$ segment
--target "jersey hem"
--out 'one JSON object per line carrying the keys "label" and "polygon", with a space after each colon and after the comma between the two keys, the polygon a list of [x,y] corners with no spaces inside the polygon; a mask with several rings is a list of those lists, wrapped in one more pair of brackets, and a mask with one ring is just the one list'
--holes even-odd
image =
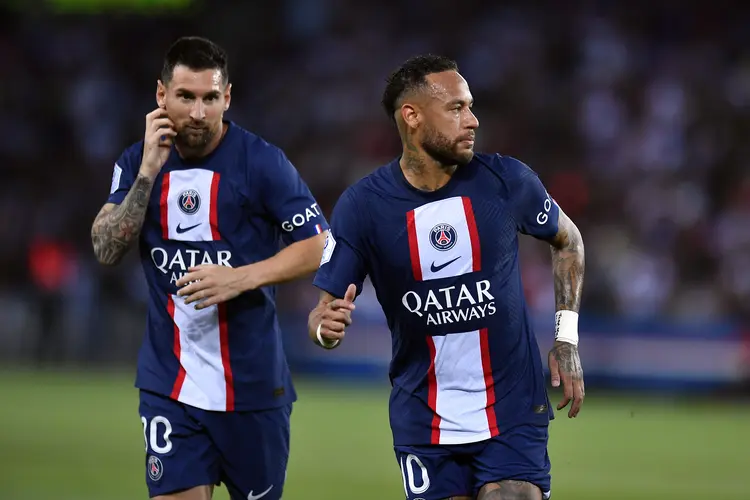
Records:
{"label": "jersey hem", "polygon": [[141,391],[148,392],[171,400],[186,406],[206,411],[211,411],[228,413],[242,411],[263,411],[277,409],[295,403],[297,399],[296,393],[291,396],[286,396],[283,398],[278,398],[273,404],[267,405],[245,405],[237,404],[235,399],[234,410],[219,410],[211,408],[204,408],[178,400],[172,397],[170,392],[163,391],[143,385],[135,384],[134,387]]}

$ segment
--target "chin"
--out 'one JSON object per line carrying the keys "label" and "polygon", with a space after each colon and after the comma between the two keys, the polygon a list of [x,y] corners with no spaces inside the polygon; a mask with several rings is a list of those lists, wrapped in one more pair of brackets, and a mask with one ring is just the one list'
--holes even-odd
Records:
{"label": "chin", "polygon": [[470,149],[466,150],[460,151],[456,154],[456,160],[459,165],[466,165],[472,161],[474,155],[474,151]]}

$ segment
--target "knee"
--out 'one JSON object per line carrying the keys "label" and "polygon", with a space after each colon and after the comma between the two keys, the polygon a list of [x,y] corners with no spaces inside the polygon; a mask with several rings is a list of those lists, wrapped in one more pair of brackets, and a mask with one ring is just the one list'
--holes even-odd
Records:
{"label": "knee", "polygon": [[480,490],[477,500],[543,500],[542,491],[535,485],[531,483],[523,481],[506,480],[484,485]]}

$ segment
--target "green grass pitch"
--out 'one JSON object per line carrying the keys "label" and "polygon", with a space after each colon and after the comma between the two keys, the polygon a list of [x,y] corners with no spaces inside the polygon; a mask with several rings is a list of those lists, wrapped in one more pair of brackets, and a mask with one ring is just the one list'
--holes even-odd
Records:
{"label": "green grass pitch", "polygon": [[[599,394],[591,389],[579,418],[570,421],[561,412],[551,426],[550,454],[553,466],[553,500],[683,500],[689,499],[750,500],[750,405],[709,402],[692,403]],[[137,394],[130,374],[74,373],[37,373],[0,371],[0,497],[5,500],[127,500],[147,498],[144,479],[142,426],[137,411]],[[299,399],[293,412],[292,451],[284,500],[360,500],[403,499],[402,479],[393,455],[387,417],[387,388],[365,384],[342,386],[329,381],[297,380]],[[220,500],[228,499],[223,487],[214,496]]]}

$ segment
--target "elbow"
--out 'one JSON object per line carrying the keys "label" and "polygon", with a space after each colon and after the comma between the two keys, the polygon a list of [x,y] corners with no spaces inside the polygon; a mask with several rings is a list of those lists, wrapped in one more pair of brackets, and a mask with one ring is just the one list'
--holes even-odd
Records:
{"label": "elbow", "polygon": [[121,258],[118,257],[105,255],[99,252],[95,252],[96,259],[99,264],[104,266],[111,267],[116,266],[120,262]]}
{"label": "elbow", "polygon": [[98,261],[100,265],[107,267],[113,267],[120,263],[120,259],[107,259],[97,256],[97,261]]}
{"label": "elbow", "polygon": [[122,254],[113,250],[105,245],[101,245],[94,241],[93,242],[93,248],[95,257],[97,261],[100,265],[107,266],[114,266],[118,264],[122,259]]}

